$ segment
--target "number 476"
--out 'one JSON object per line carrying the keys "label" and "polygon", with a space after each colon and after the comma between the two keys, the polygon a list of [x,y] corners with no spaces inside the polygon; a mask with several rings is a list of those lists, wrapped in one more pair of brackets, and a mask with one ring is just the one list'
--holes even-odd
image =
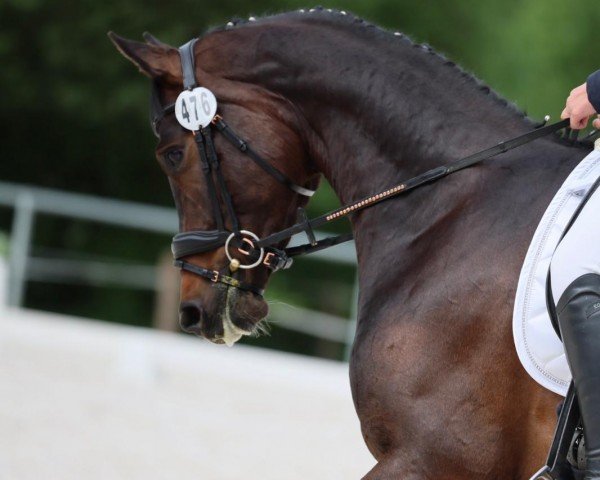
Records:
{"label": "number 476", "polygon": [[[206,92],[202,92],[200,95],[200,104],[203,111],[206,116],[210,115],[210,104],[209,104]],[[199,121],[200,119],[198,115],[198,105],[197,96],[192,96],[188,99],[193,103],[193,111],[196,121]],[[188,111],[187,104],[184,99],[182,103],[182,116],[189,122],[190,120],[190,116]]]}

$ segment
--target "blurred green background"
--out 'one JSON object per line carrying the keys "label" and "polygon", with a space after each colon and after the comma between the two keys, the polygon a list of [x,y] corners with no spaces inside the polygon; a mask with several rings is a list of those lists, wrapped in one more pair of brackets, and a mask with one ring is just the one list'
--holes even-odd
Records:
{"label": "blurred green background", "polygon": [[[169,188],[153,157],[154,138],[148,125],[148,82],[117,53],[105,35],[108,29],[137,40],[145,30],[176,46],[210,27],[223,24],[233,17],[258,16],[312,6],[300,1],[205,1],[173,0],[169,2],[130,0],[96,2],[82,1],[3,0],[0,4],[1,109],[0,114],[0,180],[22,183],[172,207]],[[600,67],[596,31],[600,25],[600,5],[597,0],[570,2],[562,0],[449,0],[443,1],[361,0],[328,2],[324,7],[344,9],[388,29],[402,31],[418,42],[426,42],[479,77],[536,119],[548,113],[557,119],[569,90],[584,81],[587,75]],[[71,256],[155,264],[160,253],[167,249],[171,238],[44,215],[35,222],[34,254]],[[119,288],[66,285],[29,282],[24,306],[134,325],[150,326],[153,306],[153,293]],[[345,317],[351,316],[354,268],[340,266],[328,269],[324,264],[302,259],[292,271],[276,275],[270,290],[270,297]],[[243,340],[248,343],[334,358],[343,358],[343,345],[274,327],[270,338]],[[309,206],[311,216],[333,207],[337,201],[326,187]],[[0,230],[10,231],[13,211],[0,208]],[[321,279],[317,289],[313,279]]]}

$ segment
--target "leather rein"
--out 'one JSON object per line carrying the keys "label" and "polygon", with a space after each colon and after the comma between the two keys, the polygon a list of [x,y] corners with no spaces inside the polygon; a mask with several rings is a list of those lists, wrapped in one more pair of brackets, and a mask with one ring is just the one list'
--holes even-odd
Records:
{"label": "leather rein", "polygon": [[[297,194],[309,197],[316,192],[298,185],[260,156],[224,122],[221,116],[216,114],[210,125],[192,132],[199,154],[201,166],[208,185],[208,193],[212,207],[217,229],[182,232],[175,235],[172,242],[172,250],[175,266],[213,282],[227,285],[262,296],[265,290],[234,277],[240,269],[251,269],[261,265],[272,271],[290,268],[295,256],[312,253],[353,239],[352,233],[328,237],[317,241],[313,230],[320,226],[374,206],[381,202],[397,197],[419,187],[439,180],[451,174],[565,128],[565,136],[572,142],[576,141],[578,131],[568,129],[569,119],[548,125],[542,124],[534,130],[468,156],[434,168],[403,182],[312,219],[308,219],[304,210],[299,208],[298,221],[294,225],[260,239],[253,233],[240,227],[231,198],[221,171],[212,136],[213,128],[253,161],[268,174]],[[190,263],[185,258],[191,255],[212,251],[224,246],[229,262],[229,275]],[[198,86],[195,73],[194,45],[198,39],[194,39],[179,48],[182,66],[184,90],[191,90]],[[158,124],[165,116],[174,112],[175,103],[162,108],[158,94],[158,87],[154,82],[151,98],[151,125],[156,137]],[[308,242],[298,246],[279,249],[274,246],[301,232],[307,234]],[[217,189],[223,202],[232,226],[232,231],[225,230],[223,213],[218,198]],[[249,263],[243,263],[231,254],[231,249]],[[595,136],[595,131],[587,137]]]}

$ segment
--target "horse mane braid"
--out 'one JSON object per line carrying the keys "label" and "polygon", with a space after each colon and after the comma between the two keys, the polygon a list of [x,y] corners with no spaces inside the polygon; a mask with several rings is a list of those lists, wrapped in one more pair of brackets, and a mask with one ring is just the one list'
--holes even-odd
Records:
{"label": "horse mane braid", "polygon": [[527,118],[527,113],[521,110],[513,103],[505,99],[484,82],[449,59],[444,54],[436,52],[428,43],[419,44],[402,32],[392,32],[344,10],[333,9],[317,6],[309,9],[301,9],[263,17],[257,17],[251,16],[246,19],[234,17],[225,25],[210,29],[207,34],[216,31],[222,31],[245,25],[274,19],[307,18],[311,15],[320,15],[319,20],[326,20],[336,25],[345,25],[354,28],[366,28],[372,30],[383,39],[404,42],[408,45],[422,50],[442,62],[443,65],[455,71],[466,81],[474,84],[477,89],[486,95],[490,96],[495,102],[522,118]]}

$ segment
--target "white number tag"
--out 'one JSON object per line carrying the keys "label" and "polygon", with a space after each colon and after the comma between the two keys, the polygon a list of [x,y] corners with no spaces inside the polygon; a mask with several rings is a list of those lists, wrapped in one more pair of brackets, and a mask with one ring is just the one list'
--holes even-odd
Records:
{"label": "white number tag", "polygon": [[175,114],[178,121],[184,128],[194,131],[198,130],[209,125],[216,113],[217,109],[217,102],[213,93],[205,87],[198,87],[190,91],[186,90],[180,93],[175,104]]}

